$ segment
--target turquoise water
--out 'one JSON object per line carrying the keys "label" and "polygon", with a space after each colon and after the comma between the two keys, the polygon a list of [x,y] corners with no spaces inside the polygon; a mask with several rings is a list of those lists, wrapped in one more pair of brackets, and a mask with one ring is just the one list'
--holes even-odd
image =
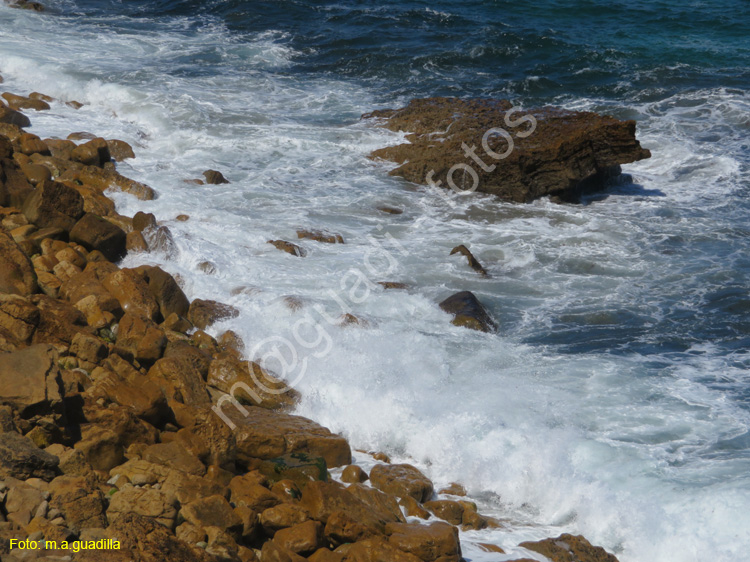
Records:
{"label": "turquoise water", "polygon": [[[750,116],[750,5],[746,2],[398,2],[92,2],[50,1],[47,17],[0,7],[0,72],[9,91],[35,91],[88,103],[80,112],[55,103],[51,112],[32,116],[32,131],[44,137],[84,129],[133,143],[138,157],[120,166],[123,173],[152,185],[160,194],[152,203],[114,194],[122,212],[153,211],[175,232],[176,252],[127,257],[126,266],[154,261],[183,276],[190,297],[218,298],[241,308],[241,316],[225,325],[241,333],[255,357],[266,351],[253,345],[279,337],[294,343],[293,325],[325,327],[325,342],[295,349],[305,367],[284,374],[304,392],[300,411],[346,434],[357,448],[383,450],[421,466],[439,483],[462,480],[485,511],[511,521],[508,529],[463,534],[468,560],[508,560],[529,554],[512,550],[519,542],[565,531],[580,533],[616,552],[621,561],[743,560],[750,544],[750,281],[748,180]],[[480,195],[455,200],[453,207],[420,188],[386,175],[389,166],[365,158],[375,148],[401,141],[399,136],[359,122],[361,113],[430,95],[503,97],[527,107],[549,103],[636,119],[639,137],[654,157],[624,168],[629,177],[581,206],[559,206],[544,200],[528,205],[505,204]],[[435,304],[457,290],[474,290],[498,320],[500,333],[490,336],[453,328]],[[375,239],[386,246],[398,239],[395,266],[382,258],[372,280],[405,281],[413,287],[407,292],[371,290],[363,299],[340,287],[351,269],[363,271]],[[331,247],[304,243],[310,254],[301,261],[267,246],[270,238],[294,239],[299,226],[341,232],[348,244]],[[481,280],[449,251],[460,242],[468,245],[492,276]],[[208,168],[221,169],[232,182],[227,186],[186,187],[183,181]],[[341,313],[342,294],[352,313],[369,321],[368,328],[342,329],[320,320]],[[494,542],[509,550],[508,558],[480,554],[473,542]],[[374,209],[383,204],[399,206],[405,213],[386,217]],[[214,261],[218,274],[204,275],[197,264]],[[283,302],[291,294],[304,304],[293,312]],[[186,224],[172,219],[182,212],[192,216]]]}

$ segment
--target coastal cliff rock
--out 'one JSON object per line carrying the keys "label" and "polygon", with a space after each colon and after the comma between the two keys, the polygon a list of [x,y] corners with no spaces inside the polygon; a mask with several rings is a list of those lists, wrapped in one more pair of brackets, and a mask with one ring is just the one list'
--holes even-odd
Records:
{"label": "coastal cliff rock", "polygon": [[460,192],[475,191],[492,194],[509,201],[526,202],[549,195],[572,201],[582,192],[601,188],[606,179],[619,173],[619,165],[650,157],[650,152],[642,148],[635,137],[636,123],[588,112],[579,112],[551,107],[515,111],[508,100],[441,98],[413,99],[406,108],[381,110],[363,115],[363,119],[380,119],[384,127],[397,132],[406,132],[408,143],[379,149],[370,154],[372,158],[393,161],[399,165],[390,174],[421,184],[452,188]]}

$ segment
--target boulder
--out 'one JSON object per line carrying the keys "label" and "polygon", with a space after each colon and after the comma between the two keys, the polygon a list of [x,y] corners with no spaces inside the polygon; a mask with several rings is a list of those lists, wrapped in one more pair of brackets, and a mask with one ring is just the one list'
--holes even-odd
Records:
{"label": "boulder", "polygon": [[35,343],[48,343],[63,348],[70,346],[75,335],[82,332],[90,334],[90,329],[86,327],[86,318],[80,311],[69,303],[46,295],[34,295],[29,299],[40,310],[40,320],[32,340]]}
{"label": "boulder", "polygon": [[164,319],[168,318],[173,313],[181,317],[187,317],[190,306],[190,303],[173,276],[158,267],[154,266],[144,270],[144,274],[148,284],[149,290],[156,300],[161,314]]}
{"label": "boulder", "polygon": [[24,203],[22,210],[27,219],[32,223],[41,228],[54,227],[69,231],[76,225],[76,221],[83,215],[83,199],[77,191],[60,182],[48,180],[34,190]]}
{"label": "boulder", "polygon": [[111,158],[107,141],[101,138],[96,138],[76,147],[71,153],[71,159],[87,166],[103,166],[106,162],[110,162]]}
{"label": "boulder", "polygon": [[45,139],[44,141],[50,151],[52,157],[67,160],[71,158],[72,151],[76,148],[76,144],[70,140],[56,139]]}
{"label": "boulder", "polygon": [[351,463],[351,451],[348,443],[343,437],[333,434],[326,428],[304,417],[277,412],[255,407],[246,408],[227,399],[216,404],[213,409],[228,425],[233,431],[237,445],[238,460],[262,459],[268,460],[292,453],[303,453],[324,458],[328,467],[336,467]]}
{"label": "boulder", "polygon": [[196,406],[210,406],[210,400],[205,388],[203,380],[198,370],[188,362],[179,358],[162,358],[155,362],[148,372],[148,377],[160,387],[169,401],[175,401],[179,403]]}
{"label": "boulder", "polygon": [[84,528],[103,528],[107,526],[107,520],[105,514],[105,503],[103,493],[90,481],[83,477],[63,475],[56,478],[51,482],[49,487],[52,497],[49,507],[60,510],[65,518],[67,526],[74,531],[79,531]]}
{"label": "boulder", "polygon": [[606,552],[603,548],[594,546],[582,536],[576,536],[568,534],[563,534],[556,538],[550,538],[539,541],[529,541],[521,543],[520,546],[537,553],[541,554],[553,562],[617,562],[617,558]]}
{"label": "boulder", "polygon": [[238,317],[239,312],[236,308],[216,301],[210,300],[195,299],[190,305],[187,316],[187,319],[196,327],[203,330],[214,323],[225,319]]}
{"label": "boulder", "polygon": [[131,145],[124,141],[115,139],[105,141],[106,142],[112,159],[118,162],[131,158],[136,158]]}
{"label": "boulder", "polygon": [[342,482],[349,483],[360,483],[365,481],[369,479],[369,477],[365,471],[360,467],[356,465],[349,465],[342,471],[341,478]]}
{"label": "boulder", "polygon": [[316,230],[297,230],[297,235],[299,239],[308,239],[324,243],[334,244],[337,243],[343,244],[344,242],[343,237],[339,234],[333,234]]}
{"label": "boulder", "polygon": [[237,506],[244,506],[256,513],[260,513],[270,508],[274,508],[282,502],[281,498],[260,484],[245,481],[240,477],[236,477],[231,480],[230,486],[231,494],[230,498],[233,504]]}
{"label": "boulder", "polygon": [[1,95],[6,101],[11,109],[17,110],[30,109],[38,111],[45,110],[49,110],[50,108],[49,104],[43,100],[13,94],[9,92],[6,92]]}
{"label": "boulder", "polygon": [[114,351],[127,360],[135,360],[144,365],[151,365],[161,358],[167,343],[167,339],[162,329],[149,319],[134,313],[127,312],[120,321],[117,333],[117,338]]}
{"label": "boulder", "polygon": [[417,469],[413,466],[408,464],[378,464],[371,469],[370,476],[372,486],[384,492],[395,495],[399,498],[409,496],[419,502],[424,502],[430,499],[434,490],[432,482]]}
{"label": "boulder", "polygon": [[305,562],[305,559],[297,554],[284,548],[276,543],[272,540],[264,542],[261,551],[261,558],[262,562]]}
{"label": "boulder", "polygon": [[30,295],[38,290],[37,279],[32,263],[17,243],[4,231],[0,230],[0,292],[21,295]]}
{"label": "boulder", "polygon": [[117,491],[111,496],[107,513],[107,518],[111,524],[118,517],[124,514],[137,514],[151,519],[155,522],[169,529],[173,529],[176,521],[178,509],[177,501],[160,490],[152,488],[144,488],[130,487]]}
{"label": "boulder", "polygon": [[284,382],[274,377],[265,371],[257,363],[238,360],[234,355],[226,354],[220,355],[211,362],[207,377],[207,383],[210,387],[231,395],[242,404],[256,405],[268,409],[280,409],[292,407],[299,398],[299,394],[293,389],[287,388]]}
{"label": "boulder", "polygon": [[17,342],[27,344],[30,340],[39,323],[41,315],[39,309],[35,306],[26,298],[12,294],[0,294],[0,335],[4,335]]}
{"label": "boulder", "polygon": [[180,443],[174,441],[166,443],[157,443],[149,446],[142,451],[141,456],[144,461],[168,467],[190,474],[197,476],[202,476],[206,473],[206,468],[197,457],[185,449]]}
{"label": "boulder", "polygon": [[308,556],[324,546],[323,533],[323,525],[318,521],[314,521],[310,520],[278,531],[275,534],[273,540],[284,549],[294,552],[302,556]]}
{"label": "boulder", "polygon": [[346,562],[422,562],[421,559],[413,555],[402,551],[392,545],[382,538],[377,537],[357,542],[349,549],[345,557]]}
{"label": "boulder", "polygon": [[279,530],[303,523],[311,518],[309,512],[301,506],[291,503],[282,503],[282,504],[267,508],[260,513],[258,519],[264,530],[270,537]]}
{"label": "boulder", "polygon": [[152,293],[146,278],[136,270],[124,268],[113,272],[103,279],[102,284],[107,291],[118,300],[124,312],[141,316],[154,321],[160,321],[160,309],[156,299]]}
{"label": "boulder", "polygon": [[454,316],[452,323],[454,325],[484,332],[494,332],[497,328],[496,324],[486,309],[474,294],[468,291],[463,291],[450,296],[441,302],[439,305],[442,310]]}
{"label": "boulder", "polygon": [[13,353],[0,354],[0,403],[11,406],[18,411],[21,416],[28,417],[49,411],[52,406],[60,403],[62,399],[60,388],[61,383],[58,367],[58,355],[53,346],[38,344]]}
{"label": "boulder", "polygon": [[18,140],[18,144],[20,149],[20,153],[27,155],[31,155],[37,153],[45,155],[49,155],[51,154],[49,149],[45,142],[35,135],[30,133],[23,133]]}
{"label": "boulder", "polygon": [[299,246],[290,242],[282,240],[269,240],[266,242],[277,248],[277,249],[298,257],[304,257],[306,254],[305,250]]}
{"label": "boulder", "polygon": [[51,481],[56,475],[59,461],[57,457],[38,448],[30,439],[15,432],[3,433],[0,442],[0,480],[10,477],[25,480],[32,478],[39,478],[46,481]]}
{"label": "boulder", "polygon": [[243,523],[239,515],[236,514],[226,498],[221,495],[215,495],[199,499],[183,506],[180,511],[180,518],[198,527],[216,526],[226,531],[234,536],[239,537],[243,529]]}
{"label": "boulder", "polygon": [[28,127],[32,124],[27,116],[20,112],[0,104],[0,123],[5,124],[14,125],[18,127]]}
{"label": "boulder", "polygon": [[402,551],[412,554],[424,562],[461,562],[462,558],[457,529],[449,524],[438,522],[428,524],[421,524],[391,523],[386,526],[385,532],[388,537],[388,543]]}
{"label": "boulder", "polygon": [[206,184],[228,184],[229,182],[223,175],[221,172],[214,170],[207,170],[203,172]]}
{"label": "boulder", "polygon": [[120,228],[99,216],[92,213],[86,213],[75,225],[70,232],[70,241],[83,245],[88,251],[99,250],[109,261],[117,261],[126,254],[126,233]]}
{"label": "boulder", "polygon": [[428,501],[424,503],[424,508],[429,511],[437,517],[444,520],[453,525],[462,525],[464,514],[464,507],[460,502],[449,500],[435,500],[433,501]]}
{"label": "boulder", "polygon": [[382,125],[392,130],[409,132],[408,143],[376,150],[370,156],[393,161],[400,165],[390,173],[416,183],[454,188],[458,191],[479,191],[517,202],[526,202],[548,195],[571,199],[579,195],[582,189],[602,188],[604,178],[624,164],[650,157],[650,152],[641,147],[635,136],[635,121],[622,121],[609,116],[547,107],[516,112],[509,101],[486,99],[429,98],[412,100],[407,107],[397,110],[376,111],[362,118],[383,118]]}

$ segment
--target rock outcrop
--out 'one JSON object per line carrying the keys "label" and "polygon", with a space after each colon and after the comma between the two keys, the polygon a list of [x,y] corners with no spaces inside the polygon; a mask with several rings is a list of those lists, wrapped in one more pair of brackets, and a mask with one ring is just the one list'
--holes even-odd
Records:
{"label": "rock outcrop", "polygon": [[551,107],[515,111],[509,101],[485,99],[429,98],[412,100],[407,107],[396,110],[378,110],[362,117],[382,119],[382,125],[394,131],[406,132],[408,143],[375,150],[370,157],[396,162],[399,166],[390,173],[415,183],[455,189],[460,192],[477,191],[492,194],[509,201],[526,202],[548,195],[574,201],[582,192],[601,188],[607,179],[619,173],[619,165],[650,157],[650,152],[641,147],[635,136],[635,121],[623,121],[589,112],[579,112]]}

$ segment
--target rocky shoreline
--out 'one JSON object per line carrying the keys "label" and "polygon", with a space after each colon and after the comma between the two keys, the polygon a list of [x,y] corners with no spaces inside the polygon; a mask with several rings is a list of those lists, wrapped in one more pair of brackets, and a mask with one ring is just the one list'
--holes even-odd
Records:
{"label": "rocky shoreline", "polygon": [[[412,465],[392,463],[381,453],[369,474],[353,463],[348,441],[311,420],[288,413],[298,396],[243,355],[243,342],[231,331],[214,338],[205,331],[214,322],[238,314],[232,306],[209,300],[188,300],[177,279],[156,265],[124,269],[116,264],[127,252],[146,252],[171,245],[171,234],[152,214],[120,215],[104,191],[115,188],[145,200],[156,196],[152,188],[118,174],[115,162],[135,156],[128,143],[76,132],[67,139],[42,139],[23,130],[31,124],[24,111],[48,111],[55,100],[36,92],[26,97],[7,93],[0,105],[0,488],[0,557],[4,560],[144,561],[381,562],[459,562],[462,558],[458,531],[503,526],[500,522],[479,513],[459,484],[436,492],[431,481]],[[520,545],[555,562],[616,562],[616,558],[580,537],[564,536]],[[458,325],[489,331],[496,326],[472,293],[460,293],[440,304]],[[484,271],[465,246],[458,248],[477,272]],[[282,250],[301,256],[291,242],[269,241]],[[204,180],[213,184],[226,181],[219,172],[208,170]],[[10,540],[36,540],[39,548],[20,548]],[[334,467],[344,467],[338,482],[329,475]],[[502,555],[500,547],[487,544],[480,548]],[[300,238],[315,238],[320,233],[301,233]],[[58,550],[43,548],[54,540]]]}

